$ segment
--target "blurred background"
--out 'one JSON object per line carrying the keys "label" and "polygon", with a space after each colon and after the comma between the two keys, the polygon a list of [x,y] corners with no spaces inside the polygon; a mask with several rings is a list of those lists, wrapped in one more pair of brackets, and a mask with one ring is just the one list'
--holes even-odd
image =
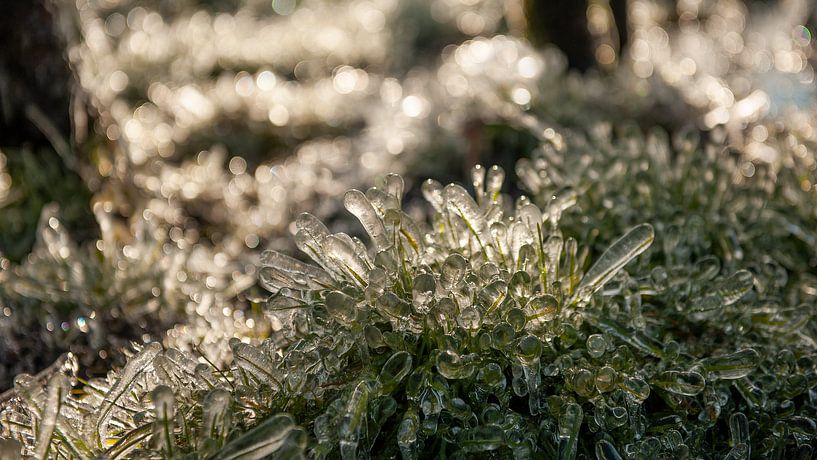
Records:
{"label": "blurred background", "polygon": [[[474,164],[500,164],[508,171],[556,128],[591,130],[599,121],[633,120],[643,131],[658,126],[671,133],[690,128],[744,151],[748,162],[776,163],[776,133],[794,133],[805,146],[817,141],[815,126],[814,44],[816,9],[808,0],[348,0],[39,0],[5,2],[0,24],[5,32],[0,52],[0,298],[0,388],[7,387],[13,374],[41,370],[67,349],[75,352],[89,369],[104,372],[124,343],[167,335],[168,339],[208,344],[196,322],[204,321],[213,337],[239,329],[252,330],[254,269],[263,248],[291,251],[292,219],[306,209],[345,231],[340,198],[346,189],[367,187],[386,172],[397,172],[406,177],[409,203],[418,195],[420,180],[463,181]],[[229,306],[229,324],[209,313]],[[213,291],[213,298],[203,299],[195,283]]]}

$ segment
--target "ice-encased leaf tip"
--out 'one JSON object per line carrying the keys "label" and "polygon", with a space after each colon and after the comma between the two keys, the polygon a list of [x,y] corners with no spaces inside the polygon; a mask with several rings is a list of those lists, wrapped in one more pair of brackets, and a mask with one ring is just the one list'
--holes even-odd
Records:
{"label": "ice-encased leaf tip", "polygon": [[733,380],[744,377],[751,373],[759,364],[761,359],[760,355],[754,348],[746,348],[729,354],[712,356],[701,360],[700,363],[708,374],[716,379]]}
{"label": "ice-encased leaf tip", "polygon": [[373,205],[363,192],[354,189],[346,192],[344,199],[344,205],[346,209],[358,219],[371,239],[378,251],[386,249],[389,245],[389,241],[383,221],[378,215]]}
{"label": "ice-encased leaf tip", "polygon": [[[302,458],[301,450],[303,441],[296,431],[301,431],[297,426],[293,418],[287,414],[279,414],[269,418],[256,427],[230,442],[213,456],[211,460],[255,460],[263,458]],[[283,451],[293,455],[289,456],[277,455]]]}
{"label": "ice-encased leaf tip", "polygon": [[162,348],[161,344],[154,342],[147,345],[132,359],[125,365],[116,382],[106,395],[97,416],[95,425],[96,427],[95,437],[96,445],[101,449],[106,443],[108,431],[107,426],[112,416],[113,409],[118,406],[118,402],[131,387],[140,373],[153,362],[154,358],[161,352]]}
{"label": "ice-encased leaf tip", "polygon": [[273,250],[268,250],[261,254],[261,268],[259,272],[259,279],[262,285],[271,292],[278,292],[281,288],[300,289],[310,288],[315,289],[332,285],[332,278],[323,270],[318,267],[307,264],[291,257]]}
{"label": "ice-encased leaf tip", "polygon": [[207,394],[204,399],[202,421],[202,429],[200,435],[202,439],[210,439],[221,440],[226,437],[229,429],[230,413],[230,406],[232,399],[231,393],[223,389],[214,389]]}
{"label": "ice-encased leaf tip", "polygon": [[63,400],[68,393],[70,388],[70,383],[64,374],[56,373],[48,382],[46,390],[46,398],[45,405],[42,412],[37,436],[35,457],[41,459],[45,459],[49,449]]}
{"label": "ice-encased leaf tip", "polygon": [[654,239],[654,230],[651,224],[644,223],[633,228],[617,240],[604,252],[583,277],[577,288],[576,294],[581,298],[587,298],[600,288],[633,259],[648,249]]}

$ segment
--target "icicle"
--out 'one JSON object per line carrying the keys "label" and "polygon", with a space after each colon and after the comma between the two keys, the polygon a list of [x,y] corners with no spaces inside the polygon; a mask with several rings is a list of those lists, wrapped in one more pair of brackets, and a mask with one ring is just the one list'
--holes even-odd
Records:
{"label": "icicle", "polygon": [[608,441],[602,439],[597,442],[595,451],[597,460],[623,460],[623,458],[612,444]]}
{"label": "icicle", "polygon": [[185,386],[189,380],[189,376],[193,375],[195,369],[191,369],[190,374],[186,374],[184,368],[180,366],[178,362],[175,362],[168,358],[166,353],[155,357],[152,364],[154,371],[161,382],[168,385],[179,386]]}
{"label": "icicle", "polygon": [[350,325],[355,321],[357,314],[355,299],[339,291],[331,291],[326,295],[325,304],[327,311],[337,320],[343,324]]}
{"label": "icicle", "polygon": [[295,236],[296,246],[328,272],[338,274],[342,273],[339,267],[331,260],[327,258],[326,240],[330,235],[329,231],[321,221],[316,217],[308,213],[303,213],[298,216],[295,223],[298,230]]}
{"label": "icicle", "polygon": [[367,190],[365,194],[367,198],[382,217],[388,210],[400,210],[400,204],[398,198],[378,188],[372,187]]}
{"label": "icicle", "polygon": [[746,294],[752,288],[754,281],[754,277],[748,270],[739,270],[718,285],[716,292],[720,298],[723,305],[727,306],[733,304]]}
{"label": "icicle", "polygon": [[[72,400],[64,398],[70,390],[70,383],[67,378],[62,372],[76,365],[75,359],[72,354],[66,353],[56,363],[62,362],[60,373],[53,375],[52,380],[56,378],[64,381],[49,381],[49,385],[57,384],[63,386],[63,398],[60,402],[57,416],[54,420],[55,425],[52,431],[62,438],[63,444],[73,455],[80,459],[92,457],[90,450],[83,442],[83,438],[69,422],[70,416],[68,410],[63,411],[63,404]],[[56,388],[50,386],[44,391],[35,378],[27,374],[20,374],[14,378],[14,390],[32,409],[39,412],[42,424],[46,414],[53,414],[46,406],[53,401],[52,397]],[[38,441],[35,446],[43,446]]]}
{"label": "icicle", "polygon": [[[550,284],[558,281],[560,257],[563,249],[563,239],[558,235],[550,235],[544,245],[543,249],[544,249],[546,260],[547,279]],[[550,290],[550,286],[544,286],[547,292]]]}
{"label": "icicle", "polygon": [[603,319],[593,320],[602,331],[619,339],[646,354],[658,357],[663,356],[663,348],[661,343],[639,331],[626,328],[613,320],[608,318]]}
{"label": "icicle", "polygon": [[567,292],[572,295],[575,291],[575,289],[579,282],[580,274],[577,259],[577,249],[578,245],[576,240],[572,237],[565,240],[564,247],[565,258],[561,276],[565,281],[562,285],[567,288]]}
{"label": "icicle", "polygon": [[422,273],[415,277],[412,284],[412,302],[416,313],[425,314],[429,311],[429,305],[435,299],[436,285],[435,277],[426,273]]}
{"label": "icicle", "polygon": [[541,411],[540,402],[542,399],[540,394],[541,384],[541,374],[540,357],[542,353],[542,343],[536,336],[528,335],[519,340],[517,350],[528,391],[528,396],[529,408],[531,415],[538,415]]}
{"label": "icicle", "polygon": [[462,357],[454,351],[450,350],[443,350],[437,353],[436,364],[439,374],[448,379],[463,379],[471,377],[475,371],[475,367],[473,363],[474,359],[470,356]]}
{"label": "icicle", "polygon": [[397,442],[404,460],[416,460],[418,457],[417,447],[419,426],[419,415],[414,411],[407,411],[397,430]]}
{"label": "icicle", "polygon": [[735,457],[748,459],[751,455],[751,444],[749,422],[747,416],[741,412],[736,412],[731,415],[729,419],[730,437],[730,443],[733,447],[733,450],[737,450],[742,445],[746,446],[745,452],[745,456]]}
{"label": "icicle", "polygon": [[462,430],[457,438],[457,442],[464,452],[469,453],[492,451],[501,448],[505,443],[505,436],[501,427],[494,425],[484,425]]}
{"label": "icicle", "polygon": [[531,298],[528,302],[525,309],[526,309],[528,324],[535,326],[543,324],[543,323],[554,319],[559,310],[559,302],[555,297],[549,294],[544,294]]}
{"label": "icicle", "polygon": [[441,275],[440,280],[444,289],[451,290],[458,286],[464,277],[468,262],[464,257],[458,254],[451,254],[445,261],[441,269]]}
{"label": "icicle", "polygon": [[423,238],[423,234],[420,230],[412,218],[402,211],[400,212],[401,222],[399,229],[400,235],[409,245],[417,255],[421,255],[424,253],[425,245]]}
{"label": "icicle", "polygon": [[222,385],[214,376],[210,365],[203,363],[198,363],[194,369],[194,375],[197,380],[203,382],[203,386],[210,388],[216,388]]}
{"label": "icicle", "polygon": [[537,233],[537,228],[541,226],[543,219],[541,210],[535,205],[531,203],[527,203],[517,211],[517,221],[527,230],[528,238],[521,243],[532,243],[532,235]]}
{"label": "icicle", "polygon": [[513,262],[510,252],[510,248],[508,245],[508,239],[507,226],[501,222],[493,222],[490,226],[491,241],[492,245],[498,252],[498,263],[504,267],[508,266],[508,262]]}
{"label": "icicle", "polygon": [[552,228],[556,228],[561,218],[563,211],[575,205],[578,197],[577,192],[573,189],[565,189],[552,196],[551,200],[546,209],[547,219]]}

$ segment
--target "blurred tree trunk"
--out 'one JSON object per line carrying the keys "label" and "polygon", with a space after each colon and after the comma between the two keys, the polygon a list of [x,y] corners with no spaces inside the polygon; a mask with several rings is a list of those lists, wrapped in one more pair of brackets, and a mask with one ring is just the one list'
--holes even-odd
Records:
{"label": "blurred tree trunk", "polygon": [[[550,43],[558,47],[567,57],[569,66],[580,71],[585,71],[596,65],[596,50],[597,44],[588,26],[588,7],[590,2],[586,0],[525,0],[525,14],[527,18],[527,31],[530,39],[536,46]],[[615,24],[616,37],[612,37],[620,44],[619,49],[623,49],[627,40],[627,0],[609,0],[609,5]]]}
{"label": "blurred tree trunk", "polygon": [[32,118],[46,116],[45,122],[51,125],[62,139],[70,139],[71,128],[70,107],[73,77],[66,60],[64,46],[55,29],[54,21],[43,0],[24,1],[4,0],[0,2],[3,13],[0,17],[0,30],[4,31],[0,46],[0,134],[0,146],[16,146],[27,144],[35,148],[52,144],[42,130]]}

